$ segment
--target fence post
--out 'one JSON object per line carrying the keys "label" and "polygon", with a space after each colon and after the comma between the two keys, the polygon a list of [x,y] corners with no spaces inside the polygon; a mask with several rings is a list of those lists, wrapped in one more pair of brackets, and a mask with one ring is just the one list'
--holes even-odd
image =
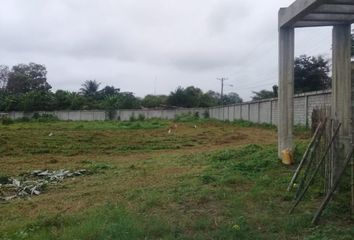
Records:
{"label": "fence post", "polygon": [[270,100],[270,124],[273,124],[273,100]]}
{"label": "fence post", "polygon": [[235,114],[236,110],[236,104],[234,104],[233,107],[233,121],[234,121],[236,117],[235,116],[236,112]]}
{"label": "fence post", "polygon": [[257,107],[259,108],[257,109],[258,115],[258,123],[260,123],[261,122],[260,117],[260,102],[259,100]]}
{"label": "fence post", "polygon": [[308,109],[309,111],[308,100],[309,96],[307,95],[305,95],[305,124],[307,128],[309,125],[309,120],[308,122],[309,114]]}

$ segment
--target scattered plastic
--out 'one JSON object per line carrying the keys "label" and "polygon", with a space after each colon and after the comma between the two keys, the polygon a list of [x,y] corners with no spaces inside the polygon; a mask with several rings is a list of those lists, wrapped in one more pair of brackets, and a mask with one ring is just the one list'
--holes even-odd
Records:
{"label": "scattered plastic", "polygon": [[13,178],[8,178],[7,183],[5,184],[0,184],[0,202],[2,201],[7,202],[16,198],[21,197],[29,197],[35,195],[40,195],[44,190],[45,186],[52,184],[56,184],[62,181],[66,178],[70,178],[84,175],[88,173],[87,169],[82,169],[74,171],[66,170],[61,169],[57,171],[41,170],[35,170],[29,173],[26,173],[19,177],[20,180]]}

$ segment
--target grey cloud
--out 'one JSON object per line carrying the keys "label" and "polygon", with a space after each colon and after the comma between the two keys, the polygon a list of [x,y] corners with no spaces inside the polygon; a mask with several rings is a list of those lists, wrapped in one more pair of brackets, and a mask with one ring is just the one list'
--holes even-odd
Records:
{"label": "grey cloud", "polygon": [[[243,98],[247,99],[253,90],[260,90],[256,87],[270,81],[269,87],[276,82],[277,70],[277,13],[279,8],[289,5],[293,0],[248,1],[238,0],[110,0],[2,0],[0,11],[0,64],[13,65],[17,63],[33,61],[47,65],[49,80],[54,89],[63,88],[76,91],[85,79],[96,79],[103,84],[112,85],[135,92],[140,96],[154,92],[154,84],[160,93],[167,93],[179,86],[195,85],[205,90],[219,90],[219,84],[214,78],[221,76],[227,77],[235,84],[243,87],[228,90],[239,92]],[[328,30],[312,29],[305,33],[298,31],[297,54],[306,53],[315,54],[328,52],[330,47],[326,41],[320,41],[322,37],[328,37]],[[248,86],[257,86],[253,89],[242,89]]]}

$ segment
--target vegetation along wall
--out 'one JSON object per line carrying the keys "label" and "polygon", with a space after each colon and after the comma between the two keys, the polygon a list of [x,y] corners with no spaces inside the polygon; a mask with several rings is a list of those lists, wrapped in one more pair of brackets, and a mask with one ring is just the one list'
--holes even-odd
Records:
{"label": "vegetation along wall", "polygon": [[[210,118],[224,121],[243,120],[250,121],[256,123],[265,123],[277,125],[278,121],[278,100],[274,98],[260,101],[247,102],[239,104],[220,106],[207,109],[208,108],[197,108],[166,110],[119,110],[111,114],[103,110],[75,111],[56,111],[46,112],[42,111],[36,113],[43,114],[49,114],[54,116],[61,120],[84,121],[100,121],[112,119],[126,121],[139,118],[146,119],[156,118],[167,119],[174,119],[176,116],[184,114],[190,114],[197,115],[201,117],[205,117],[207,111]],[[294,123],[297,125],[307,125],[311,124],[311,115],[314,108],[329,105],[331,100],[331,91],[321,91],[319,92],[313,92],[295,95],[294,108]],[[25,117],[32,117],[35,113],[11,112],[7,115],[13,119],[17,119]]]}

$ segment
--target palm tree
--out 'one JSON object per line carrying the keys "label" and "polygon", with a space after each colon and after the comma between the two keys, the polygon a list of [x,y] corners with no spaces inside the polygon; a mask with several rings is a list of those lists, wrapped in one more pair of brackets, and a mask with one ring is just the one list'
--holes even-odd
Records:
{"label": "palm tree", "polygon": [[80,88],[80,92],[85,96],[92,97],[97,95],[99,87],[101,83],[96,82],[96,80],[86,80],[82,85],[81,84],[82,88]]}

